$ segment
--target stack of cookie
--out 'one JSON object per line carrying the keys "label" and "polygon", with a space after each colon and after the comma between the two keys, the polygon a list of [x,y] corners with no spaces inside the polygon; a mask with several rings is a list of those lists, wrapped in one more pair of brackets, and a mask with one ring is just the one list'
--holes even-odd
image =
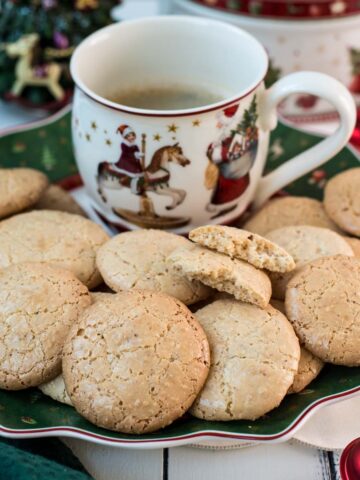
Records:
{"label": "stack of cookie", "polygon": [[[162,287],[149,290],[133,289],[131,284],[118,294],[90,293],[89,289],[97,288],[103,281],[96,264],[97,250],[110,239],[100,226],[83,217],[83,212],[66,193],[57,187],[49,185],[45,174],[29,169],[0,170],[0,246],[0,327],[3,343],[0,353],[0,387],[9,390],[17,390],[37,386],[58,400],[75,406],[78,412],[99,426],[129,433],[145,433],[164,427],[188,410],[203,386],[209,371],[210,358],[207,338],[198,321],[180,300],[161,292],[169,290],[190,303],[206,297],[210,291],[206,286],[185,280],[181,283],[177,275],[165,277],[161,260],[151,250],[142,268],[150,271],[152,261]],[[176,243],[188,242],[180,237],[174,236]],[[135,244],[134,254],[139,251]]]}
{"label": "stack of cookie", "polygon": [[[336,177],[327,184],[324,206],[316,200],[290,197],[271,201],[248,221],[244,230],[222,226],[203,226],[190,232],[189,239],[160,230],[139,230],[120,234],[110,239],[100,227],[82,216],[82,212],[66,193],[48,184],[46,177],[39,172],[21,169],[0,170],[0,264],[0,326],[3,342],[0,352],[0,388],[15,390],[36,386],[55,399],[73,406],[83,416],[98,426],[126,433],[147,433],[165,427],[188,411],[199,419],[214,420],[256,419],[278,406],[286,394],[302,391],[319,373],[326,362],[349,366],[360,366],[360,356],[356,341],[360,333],[360,258],[356,258],[360,232],[360,169]],[[101,286],[104,281],[109,292],[88,292]],[[347,238],[341,229],[354,236]]]}

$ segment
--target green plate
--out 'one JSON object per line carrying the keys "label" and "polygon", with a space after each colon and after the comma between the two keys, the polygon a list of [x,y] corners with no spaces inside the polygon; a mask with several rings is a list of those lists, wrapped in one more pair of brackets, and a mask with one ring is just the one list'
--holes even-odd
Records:
{"label": "green plate", "polygon": [[[350,368],[327,365],[316,380],[312,382],[306,390],[301,393],[287,396],[278,408],[256,421],[207,422],[199,420],[187,415],[161,431],[141,436],[120,434],[99,428],[86,421],[71,407],[55,402],[36,389],[32,389],[16,392],[0,391],[0,434],[9,437],[70,436],[104,444],[143,448],[156,448],[197,442],[214,437],[252,441],[283,441],[288,439],[316,409],[323,405],[358,394],[360,390],[360,368]],[[77,185],[76,177],[77,171],[71,147],[70,120],[69,108],[50,118],[4,134],[0,139],[0,166],[31,166],[45,171],[52,180],[61,182],[69,187]],[[346,148],[321,168],[300,179],[287,188],[287,193],[322,198],[325,181],[339,171],[359,165],[359,155],[352,149]],[[319,142],[320,137],[303,133],[280,123],[272,134],[267,169],[271,170],[304,149]]]}

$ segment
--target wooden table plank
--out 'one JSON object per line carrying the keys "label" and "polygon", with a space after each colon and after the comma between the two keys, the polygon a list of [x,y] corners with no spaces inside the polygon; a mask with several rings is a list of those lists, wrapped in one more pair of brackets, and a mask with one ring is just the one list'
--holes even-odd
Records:
{"label": "wooden table plank", "polygon": [[183,447],[169,450],[168,469],[168,480],[218,480],[222,479],[231,480],[258,480],[264,478],[268,480],[337,480],[331,477],[328,455],[324,452],[301,445],[289,442],[284,444],[274,445],[263,445],[239,450],[223,451],[206,450]]}
{"label": "wooden table plank", "polygon": [[163,480],[163,450],[159,449],[153,450],[135,450],[104,446],[97,445],[89,442],[70,438],[62,438],[62,440],[72,451],[79,459],[89,473],[96,480]]}

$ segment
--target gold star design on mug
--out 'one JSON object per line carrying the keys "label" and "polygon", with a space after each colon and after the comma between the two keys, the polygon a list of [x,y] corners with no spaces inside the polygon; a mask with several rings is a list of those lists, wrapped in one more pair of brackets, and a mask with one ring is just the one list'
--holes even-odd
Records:
{"label": "gold star design on mug", "polygon": [[112,141],[110,139],[106,139],[105,141],[106,145],[111,146],[112,145]]}
{"label": "gold star design on mug", "polygon": [[97,125],[95,121],[92,121],[91,123],[91,127],[94,131],[95,130],[97,129]]}
{"label": "gold star design on mug", "polygon": [[168,132],[172,132],[176,133],[179,127],[174,124],[170,124],[172,125],[168,125]]}
{"label": "gold star design on mug", "polygon": [[85,136],[87,141],[90,141],[91,139],[91,137],[89,133],[85,133],[87,134]]}
{"label": "gold star design on mug", "polygon": [[157,133],[158,134],[153,135],[153,140],[156,141],[160,141],[162,137],[161,136],[161,135]]}
{"label": "gold star design on mug", "polygon": [[200,120],[196,119],[198,120],[194,120],[192,123],[193,126],[195,127],[200,126],[200,122],[201,124]]}

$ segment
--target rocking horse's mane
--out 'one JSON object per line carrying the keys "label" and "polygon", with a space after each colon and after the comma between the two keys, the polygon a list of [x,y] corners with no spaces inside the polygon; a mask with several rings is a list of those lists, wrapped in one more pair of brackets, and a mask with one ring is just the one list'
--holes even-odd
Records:
{"label": "rocking horse's mane", "polygon": [[169,146],[164,146],[155,151],[155,152],[152,157],[151,161],[149,165],[146,169],[146,171],[150,173],[154,173],[158,171],[159,170],[161,166],[162,156],[164,151],[173,147]]}

